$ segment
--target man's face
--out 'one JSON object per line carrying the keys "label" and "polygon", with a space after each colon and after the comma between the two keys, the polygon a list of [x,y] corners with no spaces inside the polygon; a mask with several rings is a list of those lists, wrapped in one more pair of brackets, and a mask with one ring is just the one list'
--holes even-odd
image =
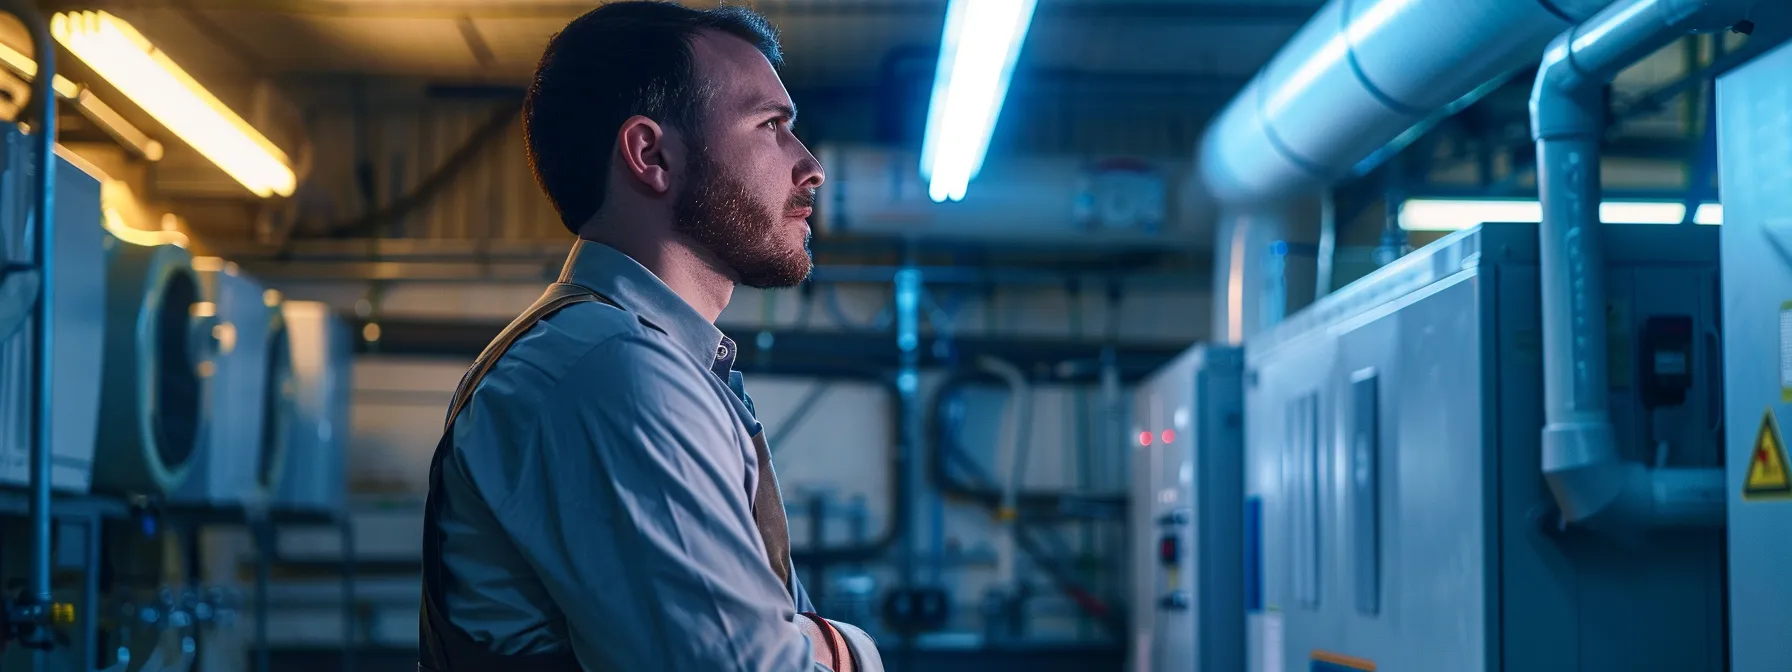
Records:
{"label": "man's face", "polygon": [[796,112],[781,81],[764,56],[745,40],[718,33],[705,33],[692,41],[698,75],[715,88],[707,109],[698,111],[704,122],[700,132],[687,139],[690,159],[675,204],[675,230],[707,248],[747,286],[764,289],[795,286],[807,277],[812,267],[808,246],[810,230],[806,219],[811,213],[815,189],[823,182],[822,166],[790,130]]}

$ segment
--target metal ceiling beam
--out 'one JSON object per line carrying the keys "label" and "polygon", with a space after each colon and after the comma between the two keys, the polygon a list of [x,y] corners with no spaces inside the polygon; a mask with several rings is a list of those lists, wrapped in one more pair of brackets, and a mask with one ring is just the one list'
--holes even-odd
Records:
{"label": "metal ceiling beam", "polygon": [[[59,0],[45,3],[54,10],[77,9],[125,10],[190,8],[205,11],[249,12],[344,18],[487,19],[523,19],[572,18],[593,8],[591,0],[550,0],[502,3],[461,1],[382,0]],[[1037,14],[1042,18],[1164,20],[1288,24],[1304,23],[1318,9],[1319,3],[1292,0],[1270,4],[1233,2],[1171,2],[1069,0],[1041,4]],[[878,18],[930,18],[942,15],[947,4],[941,0],[787,0],[752,3],[755,9],[771,17],[832,16]]]}

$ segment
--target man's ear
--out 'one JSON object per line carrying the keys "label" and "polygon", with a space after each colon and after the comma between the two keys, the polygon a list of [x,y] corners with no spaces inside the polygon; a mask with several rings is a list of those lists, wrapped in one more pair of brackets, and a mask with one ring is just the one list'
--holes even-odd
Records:
{"label": "man's ear", "polygon": [[637,115],[626,120],[620,128],[617,143],[623,164],[634,181],[639,187],[656,194],[665,194],[671,190],[671,177],[670,170],[674,157],[668,154],[673,150],[671,139],[665,129],[656,122],[646,117]]}

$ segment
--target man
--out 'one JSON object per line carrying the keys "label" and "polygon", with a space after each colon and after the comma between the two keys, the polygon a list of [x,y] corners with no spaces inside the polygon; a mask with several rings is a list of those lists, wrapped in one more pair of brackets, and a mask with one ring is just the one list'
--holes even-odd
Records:
{"label": "man", "polygon": [[806,221],[823,168],[791,131],[796,112],[778,76],[779,44],[761,17],[739,8],[699,11],[656,2],[614,2],[583,15],[550,40],[523,107],[526,143],[535,177],[578,239],[557,284],[490,346],[463,381],[432,464],[426,516],[420,670],[503,670],[882,671],[877,652],[863,631],[817,617],[790,565],[787,526],[760,425],[732,365],[736,346],[713,325],[738,284],[762,289],[794,286],[811,271]]}

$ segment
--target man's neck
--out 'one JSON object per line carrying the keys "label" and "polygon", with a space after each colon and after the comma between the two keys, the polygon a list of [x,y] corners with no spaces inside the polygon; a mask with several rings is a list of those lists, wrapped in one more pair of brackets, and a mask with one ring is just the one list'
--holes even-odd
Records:
{"label": "man's neck", "polygon": [[609,246],[632,258],[652,273],[708,321],[714,323],[731,299],[734,282],[724,274],[710,255],[699,251],[676,239],[610,235],[587,231],[581,233],[581,238]]}

